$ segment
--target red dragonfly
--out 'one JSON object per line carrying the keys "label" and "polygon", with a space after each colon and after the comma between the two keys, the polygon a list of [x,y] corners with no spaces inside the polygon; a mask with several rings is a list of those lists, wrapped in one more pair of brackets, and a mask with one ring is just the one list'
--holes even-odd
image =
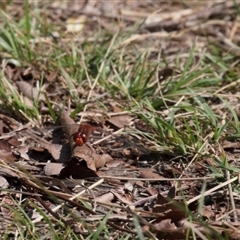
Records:
{"label": "red dragonfly", "polygon": [[76,143],[77,146],[81,146],[86,143],[90,135],[95,129],[94,127],[89,124],[85,123],[81,123],[79,127],[77,132],[73,134],[73,138],[75,143]]}
{"label": "red dragonfly", "polygon": [[[70,127],[76,125],[78,125],[79,126],[77,131],[70,136],[72,137],[76,145],[77,146],[81,146],[85,144],[88,140],[90,135],[96,130],[102,132],[102,128],[101,127],[93,126],[87,123],[81,123],[80,125],[78,124],[70,124],[67,126],[57,126],[47,127],[44,129],[58,129],[64,127]],[[0,134],[0,140],[14,136],[16,132],[20,132],[20,131],[29,129],[29,127],[28,126],[23,127],[25,126],[19,128],[14,131],[7,133],[1,136]],[[34,131],[35,133],[38,131]]]}

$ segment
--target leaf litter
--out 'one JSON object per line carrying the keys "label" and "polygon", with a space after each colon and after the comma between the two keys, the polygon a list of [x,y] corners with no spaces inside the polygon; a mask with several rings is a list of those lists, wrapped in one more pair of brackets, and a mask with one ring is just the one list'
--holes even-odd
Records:
{"label": "leaf litter", "polygon": [[[71,221],[77,224],[70,224],[75,231],[85,234],[89,232],[83,227],[79,226],[78,215],[97,226],[96,220],[102,220],[111,209],[113,209],[106,223],[115,230],[136,235],[132,222],[137,219],[146,237],[155,239],[189,239],[216,239],[221,236],[230,239],[240,239],[239,226],[239,221],[229,221],[232,217],[228,210],[230,207],[223,199],[231,200],[230,190],[215,190],[215,185],[211,178],[204,178],[209,172],[203,164],[207,162],[210,166],[217,163],[211,158],[202,158],[201,162],[188,165],[192,156],[182,156],[178,157],[154,153],[143,140],[131,134],[131,127],[135,127],[143,132],[154,132],[150,126],[136,121],[130,126],[132,116],[119,114],[106,120],[105,115],[100,113],[99,118],[90,114],[89,122],[93,122],[102,128],[113,128],[113,132],[96,140],[97,144],[90,140],[82,146],[76,146],[72,135],[78,131],[78,127],[69,127],[75,122],[69,116],[68,112],[63,111],[60,115],[62,125],[70,125],[64,128],[65,136],[59,137],[60,143],[53,143],[53,137],[45,136],[40,132],[31,129],[27,126],[27,130],[7,114],[2,114],[0,123],[1,137],[0,147],[1,177],[2,199],[1,212],[6,219],[13,219],[13,213],[6,206],[16,207],[16,201],[21,202],[22,198],[27,202],[27,194],[32,194],[38,205],[45,209],[53,221],[60,218],[56,213],[61,207],[63,202],[67,205],[65,211],[71,215]],[[151,4],[138,3],[134,1],[129,1],[126,6],[120,2],[104,4],[101,0],[91,4],[86,1],[78,5],[66,6],[56,2],[49,4],[46,15],[62,27],[64,20],[68,25],[73,19],[72,14],[83,14],[84,20],[78,31],[84,31],[91,36],[95,28],[96,18],[99,18],[99,24],[110,29],[110,20],[114,22],[118,17],[118,11],[108,11],[120,8],[121,15],[124,19],[123,23],[126,28],[131,23],[144,19],[146,20],[138,32],[119,44],[116,49],[126,47],[131,43],[142,45],[149,40],[151,44],[154,39],[167,38],[162,47],[163,55],[175,58],[177,52],[189,51],[188,41],[193,42],[193,36],[199,35],[198,48],[206,44],[205,35],[209,35],[209,40],[219,46],[222,51],[228,51],[239,57],[238,39],[237,34],[232,33],[231,40],[223,35],[227,33],[223,27],[224,21],[211,22],[214,17],[234,13],[235,3],[229,1],[216,4],[210,0],[207,7],[203,4],[195,8],[194,3],[186,2],[185,5],[190,9],[182,9],[181,5],[175,4],[171,5],[170,12],[168,3],[162,3],[161,7],[165,12],[155,12],[159,7],[157,1],[150,1]],[[57,93],[64,93],[64,87],[59,86],[63,80],[58,71],[46,72],[43,66],[40,62],[34,66],[21,67],[9,65],[4,66],[5,74],[13,86],[17,86],[19,93],[28,98],[28,106],[32,107],[33,101],[38,99],[44,102],[45,97],[35,83],[40,79],[39,73],[44,72],[47,84],[46,88],[52,98],[52,102],[62,102]],[[175,76],[174,67],[170,60],[170,66],[164,68],[158,72],[159,83]],[[240,148],[237,143],[224,141],[222,149],[229,150]],[[24,208],[34,222],[41,221],[42,216],[30,214],[30,206],[29,202]],[[51,197],[52,210],[43,199],[47,195],[57,197],[61,202],[56,207],[56,201]],[[159,52],[159,46],[155,43],[149,58],[155,60],[154,55]],[[199,216],[201,221],[191,221],[187,217],[189,213]],[[198,209],[196,202],[202,198],[203,209]],[[204,184],[208,186],[208,190],[203,198],[202,188]],[[80,92],[83,99],[87,99],[87,89]],[[19,7],[19,13],[12,15],[19,18],[24,12]],[[83,36],[73,36],[73,40],[82,41]],[[236,176],[228,181],[226,185],[238,180]],[[83,200],[91,205],[93,210],[84,205]],[[49,113],[46,107],[41,108],[45,115]],[[61,219],[64,224],[69,225],[65,222],[62,211]],[[223,174],[220,170],[217,174],[221,178]],[[223,33],[218,32],[215,28],[220,28]],[[11,5],[9,11],[15,13]],[[20,184],[22,188],[22,192],[17,188]],[[238,194],[234,200],[238,203]],[[62,41],[69,41],[68,36]],[[232,20],[228,19],[229,23],[233,24]],[[185,200],[195,200],[190,203]],[[73,27],[65,26],[69,30]],[[71,94],[65,93],[69,98]],[[116,107],[113,112],[117,114]],[[93,31],[88,30],[92,26]],[[41,42],[45,39],[37,39]],[[213,234],[219,233],[218,237]]]}

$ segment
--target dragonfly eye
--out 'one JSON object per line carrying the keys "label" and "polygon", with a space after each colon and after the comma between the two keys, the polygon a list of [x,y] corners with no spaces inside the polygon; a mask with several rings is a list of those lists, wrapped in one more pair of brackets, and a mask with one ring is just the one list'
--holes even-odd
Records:
{"label": "dragonfly eye", "polygon": [[87,142],[87,138],[86,134],[82,133],[80,135],[81,140],[82,138],[83,143],[86,143]]}

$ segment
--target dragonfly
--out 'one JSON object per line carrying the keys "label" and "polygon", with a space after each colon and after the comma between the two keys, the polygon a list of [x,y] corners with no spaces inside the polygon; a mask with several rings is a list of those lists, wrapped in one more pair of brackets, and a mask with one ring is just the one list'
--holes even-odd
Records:
{"label": "dragonfly", "polygon": [[[90,125],[92,124],[85,123],[81,123],[79,124],[69,124],[72,126],[64,126],[48,127],[44,128],[45,130],[48,129],[55,129],[67,127],[72,127],[77,125],[79,126],[77,131],[76,132],[72,134],[73,139],[76,145],[77,146],[81,146],[85,144],[88,140],[90,136],[95,130],[99,130],[101,128]],[[26,125],[24,126],[22,126],[13,131],[7,133],[0,136],[0,140],[3,139],[7,139],[12,137],[15,136],[16,132],[20,132],[26,130],[28,130],[30,127]],[[36,130],[31,129],[34,130],[32,131],[36,133]]]}
{"label": "dragonfly", "polygon": [[73,142],[74,141],[76,146],[82,146],[87,143],[91,134],[96,130],[102,132],[101,127],[94,126],[90,124],[86,123],[82,123],[78,124],[74,123],[76,124],[69,124],[61,126],[50,127],[47,129],[56,129],[54,130],[61,128],[75,127],[78,126],[78,130],[72,134],[71,134],[69,138],[73,138]]}
{"label": "dragonfly", "polygon": [[81,146],[86,143],[88,139],[91,134],[95,129],[92,125],[85,123],[81,123],[79,126],[78,130],[77,132],[73,134],[73,139],[76,145],[77,146]]}
{"label": "dragonfly", "polygon": [[73,134],[69,137],[71,138],[72,137],[76,145],[80,147],[87,143],[91,134],[95,131],[102,133],[106,131],[107,135],[103,137],[103,136],[99,139],[92,143],[94,145],[98,144],[110,138],[114,135],[120,134],[124,129],[120,129],[116,131],[112,132],[110,129],[110,133],[99,126],[94,126],[88,123],[81,123],[79,124],[76,123],[72,124],[68,124],[59,126],[55,126],[39,128],[35,129],[31,127],[27,124],[24,126],[19,127],[16,129],[10,132],[0,135],[0,140],[3,139],[8,139],[16,135],[17,131],[18,132],[26,131],[30,133],[30,135],[34,134],[34,138],[44,141],[44,139],[43,138],[39,136],[40,132],[45,132],[45,130],[55,130],[61,128],[75,127],[78,126],[78,127],[77,131],[73,132]]}

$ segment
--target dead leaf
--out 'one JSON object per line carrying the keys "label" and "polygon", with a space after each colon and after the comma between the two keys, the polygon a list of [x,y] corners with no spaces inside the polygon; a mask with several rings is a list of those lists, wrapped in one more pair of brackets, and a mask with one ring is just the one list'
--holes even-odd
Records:
{"label": "dead leaf", "polygon": [[0,177],[0,188],[5,188],[6,190],[9,186],[9,184],[5,177],[1,176]]}
{"label": "dead leaf", "polygon": [[58,144],[54,144],[50,143],[50,144],[41,143],[42,146],[47,149],[52,156],[57,162],[61,163],[68,162],[70,160],[71,156],[71,150],[69,144],[63,144],[65,145]]}
{"label": "dead leaf", "polygon": [[119,128],[125,128],[123,127],[129,126],[130,122],[131,124],[132,117],[131,117],[128,115],[117,115],[119,116],[114,116],[107,120],[107,122],[108,122],[115,126]]}
{"label": "dead leaf", "polygon": [[22,157],[24,159],[28,160],[29,162],[30,158],[28,154],[29,150],[29,146],[23,146],[18,148],[17,149],[15,152],[15,154],[19,156],[19,154],[21,158]]}
{"label": "dead leaf", "polygon": [[126,190],[130,192],[132,192],[134,188],[132,184],[129,182],[128,182],[124,184],[124,190]]}
{"label": "dead leaf", "polygon": [[10,138],[7,142],[11,145],[16,147],[21,145],[21,143],[16,136],[12,136],[14,137],[10,137]]}
{"label": "dead leaf", "polygon": [[222,146],[224,150],[231,149],[239,149],[240,147],[240,143],[238,142],[232,142],[225,140],[222,145]]}
{"label": "dead leaf", "polygon": [[215,217],[215,215],[211,208],[211,206],[203,206],[203,207],[200,212],[201,215],[209,219]]}
{"label": "dead leaf", "polygon": [[4,177],[11,177],[18,178],[18,176],[15,172],[10,169],[6,167],[5,169],[5,167],[1,167],[0,170],[0,175]]}
{"label": "dead leaf", "polygon": [[48,164],[47,162],[44,168],[44,172],[46,176],[48,176],[59,175],[62,169],[65,167],[63,163],[53,163],[49,162]]}
{"label": "dead leaf", "polygon": [[67,166],[62,169],[60,173],[60,178],[70,178],[72,177],[74,179],[82,179],[94,177],[98,177],[98,175],[92,170],[88,168],[85,161],[79,161],[75,159],[72,159],[71,161],[67,163]]}
{"label": "dead leaf", "polygon": [[11,162],[15,161],[16,158],[13,156],[11,147],[10,146],[7,142],[7,141],[3,139],[1,140],[0,141],[0,157],[2,160]]}
{"label": "dead leaf", "polygon": [[162,177],[157,173],[155,173],[153,169],[141,169],[140,172],[140,177],[143,178],[159,179],[164,178]]}
{"label": "dead leaf", "polygon": [[116,161],[113,161],[106,163],[106,167],[110,168],[114,168],[119,166],[120,165],[124,163],[125,162],[118,160],[120,161],[114,160]]}
{"label": "dead leaf", "polygon": [[14,211],[12,211],[7,207],[5,206],[8,206],[12,208],[16,205],[15,204],[14,202],[10,197],[6,196],[2,199],[1,205],[0,203],[1,207],[1,210],[3,217],[7,219],[15,217],[14,216]]}
{"label": "dead leaf", "polygon": [[112,201],[115,197],[113,193],[111,192],[107,192],[109,193],[106,193],[95,198],[97,199],[94,199],[98,202],[111,203]]}
{"label": "dead leaf", "polygon": [[27,128],[30,126],[27,124],[22,127],[21,126],[18,121],[15,120],[15,119],[2,114],[0,114],[0,118],[2,122],[3,121],[1,124],[1,136],[2,134],[6,134],[3,130],[3,128],[5,128],[9,131],[15,130],[19,129],[17,130],[23,130],[21,129]]}
{"label": "dead leaf", "polygon": [[168,195],[168,199],[174,199],[176,195],[176,188],[177,187],[173,186],[169,189]]}
{"label": "dead leaf", "polygon": [[[166,230],[168,229],[163,230],[165,229],[159,230],[157,232],[157,239],[175,240],[185,240],[186,238],[186,233],[185,229],[181,229],[177,228],[178,229],[174,229]],[[189,239],[191,239],[190,236]],[[157,226],[156,227],[157,229]]]}
{"label": "dead leaf", "polygon": [[[156,222],[160,222],[167,219],[171,219],[171,223],[172,221],[177,227],[181,227],[179,226],[182,225],[182,220],[187,218],[187,214],[182,210],[177,209],[176,211],[176,209],[168,212],[163,216],[159,216],[156,220]],[[180,205],[179,202],[178,204]]]}
{"label": "dead leaf", "polygon": [[29,84],[28,82],[24,81],[17,81],[16,83],[21,93],[26,97],[34,101],[35,100],[45,100],[44,94],[40,93],[38,89]]}
{"label": "dead leaf", "polygon": [[177,229],[176,225],[170,221],[172,220],[170,219],[166,219],[161,221],[158,223],[153,225],[159,230],[170,230]]}
{"label": "dead leaf", "polygon": [[48,82],[52,82],[56,79],[58,72],[58,70],[55,70],[53,71],[46,77]]}
{"label": "dead leaf", "polygon": [[133,202],[125,197],[120,195],[120,194],[114,191],[111,191],[117,199],[118,199],[122,202],[128,205],[128,206],[133,205]]}
{"label": "dead leaf", "polygon": [[158,195],[158,190],[154,188],[150,187],[146,188],[146,191],[152,196],[156,195],[157,193]]}
{"label": "dead leaf", "polygon": [[3,135],[4,133],[3,129],[5,125],[3,120],[0,120],[0,135]]}

